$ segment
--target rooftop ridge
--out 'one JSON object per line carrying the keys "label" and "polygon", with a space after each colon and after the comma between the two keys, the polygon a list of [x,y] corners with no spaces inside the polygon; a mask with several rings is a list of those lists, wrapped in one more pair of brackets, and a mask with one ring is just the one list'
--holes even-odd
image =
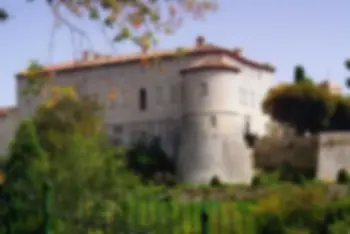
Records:
{"label": "rooftop ridge", "polygon": [[[139,62],[144,59],[165,58],[175,57],[183,53],[186,55],[205,54],[209,54],[222,53],[227,55],[241,63],[254,68],[264,70],[270,72],[274,72],[275,68],[271,65],[267,63],[263,63],[251,60],[243,56],[241,50],[236,48],[234,49],[229,49],[225,48],[212,44],[203,44],[205,45],[190,47],[180,47],[173,49],[154,50],[152,51],[131,53],[123,55],[111,56],[97,56],[97,58],[90,59],[84,60],[75,60],[58,63],[57,64],[44,66],[43,72],[54,72],[71,71],[88,68],[97,67],[108,65],[128,63]],[[24,77],[28,74],[27,71],[22,71],[16,74],[17,77]]]}

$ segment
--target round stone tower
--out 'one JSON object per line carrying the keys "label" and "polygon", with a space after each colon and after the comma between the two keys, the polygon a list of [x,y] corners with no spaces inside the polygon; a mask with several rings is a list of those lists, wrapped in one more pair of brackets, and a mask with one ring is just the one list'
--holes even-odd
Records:
{"label": "round stone tower", "polygon": [[231,63],[228,57],[221,55],[208,55],[200,59],[181,71],[183,82],[183,126],[179,153],[177,163],[177,167],[179,179],[184,182],[197,184],[204,183],[208,183],[216,176],[221,182],[230,183],[239,183],[243,184],[250,183],[253,175],[253,165],[251,157],[251,153],[244,140],[245,120],[237,111],[233,93],[237,91],[235,80],[239,74],[240,70]]}

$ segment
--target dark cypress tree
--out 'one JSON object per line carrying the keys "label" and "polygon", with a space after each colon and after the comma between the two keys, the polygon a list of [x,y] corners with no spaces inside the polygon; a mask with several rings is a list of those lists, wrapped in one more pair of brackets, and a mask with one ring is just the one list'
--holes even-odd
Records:
{"label": "dark cypress tree", "polygon": [[1,215],[6,217],[0,217],[0,219],[9,221],[12,228],[12,233],[34,233],[39,231],[42,217],[41,214],[40,205],[42,201],[42,187],[44,180],[44,176],[47,166],[44,152],[43,152],[37,139],[35,128],[31,121],[25,120],[20,125],[11,144],[9,152],[9,160],[5,167],[6,182],[3,186],[3,194],[5,194],[7,199],[6,207]]}
{"label": "dark cypress tree", "polygon": [[[346,69],[349,71],[350,71],[350,59],[347,59],[344,64]],[[347,84],[345,84],[347,88],[350,88],[350,77],[347,77],[345,83]]]}
{"label": "dark cypress tree", "polygon": [[306,78],[305,73],[304,67],[300,65],[299,65],[295,67],[294,74],[294,82],[297,83],[301,83],[299,82],[305,81]]}

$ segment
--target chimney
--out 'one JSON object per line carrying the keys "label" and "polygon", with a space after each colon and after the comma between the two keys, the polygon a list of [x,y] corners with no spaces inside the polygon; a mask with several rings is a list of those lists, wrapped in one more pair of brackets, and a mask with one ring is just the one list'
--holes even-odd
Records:
{"label": "chimney", "polygon": [[82,54],[82,60],[84,61],[88,61],[90,58],[90,52],[86,50],[84,50]]}
{"label": "chimney", "polygon": [[241,50],[243,49],[237,47],[233,49],[233,53],[235,53],[237,55],[241,55],[243,51]]}
{"label": "chimney", "polygon": [[196,39],[196,45],[197,47],[201,47],[205,44],[205,40],[204,36],[198,36]]}

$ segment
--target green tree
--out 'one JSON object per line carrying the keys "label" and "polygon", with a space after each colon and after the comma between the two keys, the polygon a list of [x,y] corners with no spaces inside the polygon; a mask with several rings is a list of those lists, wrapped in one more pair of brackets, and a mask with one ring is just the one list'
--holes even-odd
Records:
{"label": "green tree", "polygon": [[55,100],[50,100],[39,107],[34,116],[34,122],[36,126],[41,144],[48,152],[53,152],[62,145],[62,141],[66,135],[77,133],[77,132],[86,135],[93,135],[100,132],[102,127],[102,122],[100,118],[103,110],[102,106],[96,101],[88,97],[77,98],[69,96],[63,96]]}
{"label": "green tree", "polygon": [[10,148],[9,159],[5,167],[5,184],[3,189],[9,200],[7,208],[2,214],[6,216],[0,218],[5,221],[8,217],[12,223],[13,233],[38,233],[41,223],[41,215],[38,211],[37,207],[40,207],[41,202],[42,188],[48,169],[46,155],[40,146],[33,123],[29,120],[25,120],[20,125],[15,135],[14,141],[11,144]]}
{"label": "green tree", "polygon": [[335,102],[334,98],[329,92],[318,86],[308,82],[301,82],[303,83],[291,84],[283,84],[271,89],[263,101],[263,111],[275,120],[293,127],[300,136],[307,131],[314,133],[324,129],[328,126],[329,120],[333,113]]}
{"label": "green tree", "polygon": [[334,97],[335,101],[335,108],[333,113],[331,117],[330,116],[329,124],[326,130],[335,131],[339,131],[350,130],[350,99],[347,97],[340,96],[336,96]]}
{"label": "green tree", "polygon": [[[48,153],[50,169],[49,174],[52,183],[54,198],[54,210],[61,215],[76,218],[82,223],[113,222],[120,213],[122,204],[130,190],[139,185],[137,177],[130,172],[125,165],[125,151],[121,148],[115,148],[110,145],[107,139],[102,133],[100,126],[101,120],[101,114],[98,102],[85,98],[72,97],[68,95],[57,99],[54,103],[44,103],[37,111],[34,116],[34,122],[37,128],[41,145]],[[77,224],[61,219],[56,219],[55,226],[55,233],[86,233],[87,229],[83,229]],[[97,231],[103,227],[96,227]],[[88,227],[93,230],[93,225]]]}
{"label": "green tree", "polygon": [[[52,179],[53,191],[55,196],[54,203],[54,209],[58,214],[69,217],[78,219],[78,224],[70,221],[57,219],[55,225],[55,233],[86,233],[87,229],[81,229],[79,223],[108,223],[113,224],[114,221],[120,219],[122,205],[125,200],[132,189],[139,185],[137,178],[127,170],[124,164],[124,153],[122,149],[115,149],[110,147],[104,137],[95,135],[88,137],[78,133],[68,135],[64,134],[65,138],[61,147],[51,154],[51,162],[52,168],[50,175]],[[86,225],[86,228],[100,230],[103,228]]]}

